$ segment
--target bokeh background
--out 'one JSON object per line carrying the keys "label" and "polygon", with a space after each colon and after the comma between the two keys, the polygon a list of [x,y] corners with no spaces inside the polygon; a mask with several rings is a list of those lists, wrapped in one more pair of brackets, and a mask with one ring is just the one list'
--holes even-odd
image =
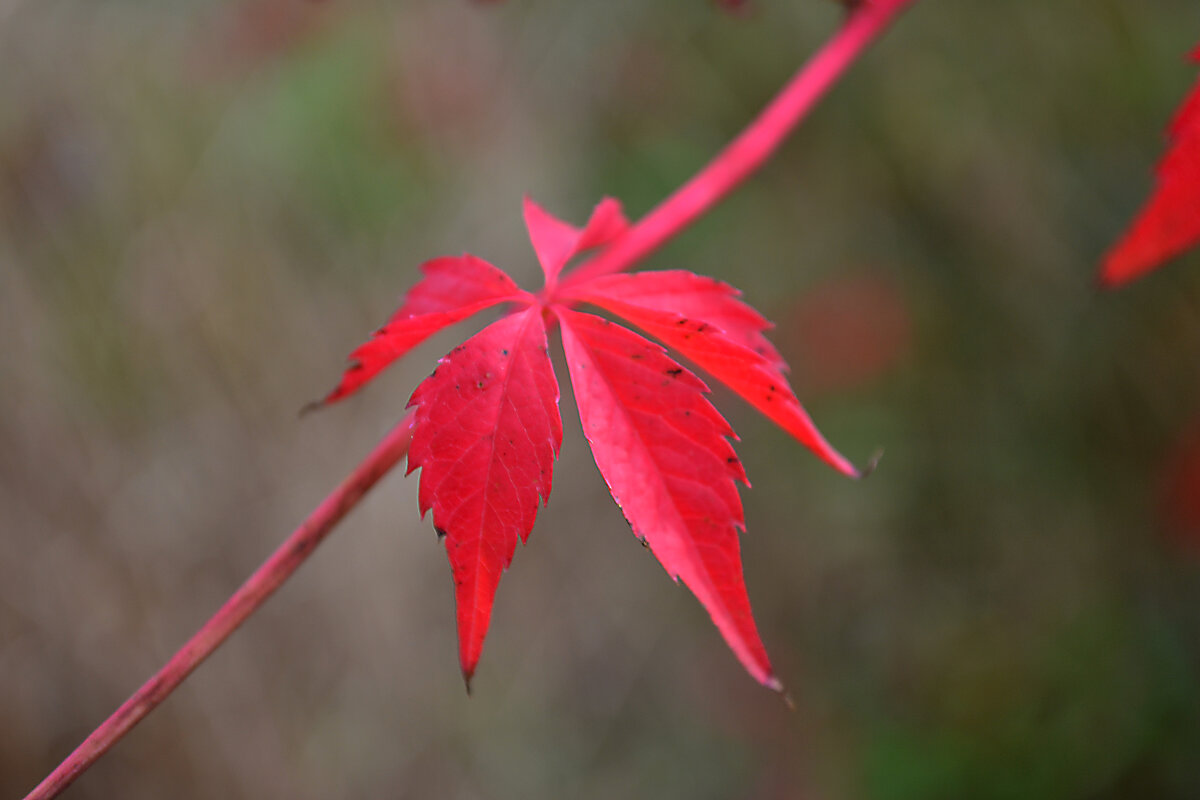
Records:
{"label": "bokeh background", "polygon": [[[742,554],[763,637],[798,706],[793,712],[745,676],[700,608],[631,538],[586,451],[563,372],[565,439],[553,500],[503,583],[473,698],[458,676],[450,571],[429,523],[418,520],[415,477],[389,476],[284,590],[151,717],[68,792],[71,798],[1197,798],[1200,788],[1200,259],[1193,254],[1118,294],[1093,289],[1097,260],[1143,199],[1166,121],[1197,76],[1184,57],[1200,33],[1195,0],[920,2],[830,96],[766,170],[646,265],[689,268],[733,282],[774,320],[800,395],[832,441],[860,463],[882,445],[881,469],[862,484],[845,481],[727,392],[714,397],[736,427],[751,480]],[[468,250],[503,266],[529,286],[539,275],[519,218],[523,192],[576,221],[605,193],[643,214],[732,137],[839,21],[840,7],[820,0],[717,2],[396,2],[0,0],[0,796],[20,797],[168,657],[399,417],[412,388],[473,323],[432,340],[350,402],[298,421],[297,409],[333,385],[346,353],[388,315],[425,258]]]}

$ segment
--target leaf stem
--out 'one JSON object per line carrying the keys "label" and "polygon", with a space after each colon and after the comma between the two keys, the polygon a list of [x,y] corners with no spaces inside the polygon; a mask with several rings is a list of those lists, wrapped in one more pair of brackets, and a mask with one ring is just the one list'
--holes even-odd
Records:
{"label": "leaf stem", "polygon": [[411,413],[392,429],[342,483],[325,498],[318,506],[197,632],[174,654],[168,662],[113,713],[47,777],[27,795],[26,800],[44,800],[57,796],[158,705],[284,583],[313,552],[328,534],[358,503],[367,492],[407,453],[412,438],[412,418]]}
{"label": "leaf stem", "polygon": [[573,284],[597,276],[627,269],[651,253],[715,205],[768,160],[790,133],[863,52],[913,0],[859,0],[838,32],[807,62],[802,66],[768,105],[744,130],[698,173],[645,216],[610,246],[563,278],[563,284]]}

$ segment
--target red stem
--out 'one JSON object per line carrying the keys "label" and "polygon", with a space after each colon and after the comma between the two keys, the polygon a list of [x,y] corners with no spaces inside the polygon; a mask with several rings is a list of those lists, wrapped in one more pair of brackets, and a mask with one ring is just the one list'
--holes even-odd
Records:
{"label": "red stem", "polygon": [[804,64],[762,112],[728,145],[698,173],[644,217],[611,246],[562,279],[562,285],[574,284],[592,277],[627,269],[655,250],[712,207],[763,164],[864,50],[882,33],[896,16],[915,0],[860,0],[843,26],[809,61]]}
{"label": "red stem", "polygon": [[[565,278],[563,284],[629,268],[695,220],[759,168],[860,54],[912,0],[857,0],[853,11],[837,34],[799,71],[759,116],[700,172],[635,225],[612,246]],[[151,679],[127,700],[27,796],[25,800],[46,800],[57,796],[160,703],[286,581],[358,502],[407,452],[412,437],[411,414],[395,427],[341,484],[313,512]]]}
{"label": "red stem", "polygon": [[411,413],[391,431],[354,470],[303,522],[156,674],[144,684],[103,723],[63,762],[27,796],[25,800],[40,800],[56,797],[159,704],[305,562],[319,544],[361,499],[408,451],[412,434]]}

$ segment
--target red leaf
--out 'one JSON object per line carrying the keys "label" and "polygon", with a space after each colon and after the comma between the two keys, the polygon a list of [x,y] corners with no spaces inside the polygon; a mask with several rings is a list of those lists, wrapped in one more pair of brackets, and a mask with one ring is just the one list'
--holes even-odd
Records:
{"label": "red leaf", "polygon": [[403,304],[373,337],[350,354],[351,365],[344,372],[339,385],[323,399],[323,403],[332,403],[355,392],[390,364],[437,331],[498,303],[530,297],[504,271],[474,256],[436,258],[422,265],[425,277],[409,291]]}
{"label": "red leaf", "polygon": [[[832,466],[847,475],[857,478],[860,474],[853,464],[832,447],[819,431],[789,386],[782,372],[769,359],[739,342],[744,336],[733,336],[706,320],[643,305],[637,291],[626,293],[621,289],[638,286],[642,278],[653,273],[636,273],[622,276],[607,276],[572,288],[572,297],[596,305],[629,321],[683,355],[722,382]],[[624,278],[618,282],[609,278]]]}
{"label": "red leaf", "polygon": [[422,468],[419,497],[422,515],[432,508],[435,528],[444,537],[455,579],[461,668],[469,687],[482,650],[501,573],[510,565],[517,541],[526,539],[551,488],[553,462],[561,443],[558,391],[546,344],[547,311],[562,325],[564,344],[583,428],[603,477],[634,530],[672,576],[685,582],[704,606],[741,663],[763,685],[779,689],[753,619],[743,579],[738,537],[745,524],[736,482],[747,480],[729,441],[733,430],[707,400],[705,384],[666,355],[663,348],[622,327],[568,307],[588,301],[629,319],[715,375],[840,470],[855,477],[859,473],[822,438],[786,383],[784,361],[763,335],[771,325],[727,284],[682,271],[556,280],[567,261],[584,250],[611,242],[629,227],[615,200],[601,201],[582,231],[555,218],[526,198],[525,215],[531,239],[546,274],[546,287],[536,297],[519,289],[502,271],[474,257],[435,259],[424,266],[425,276],[377,336],[354,352],[356,361],[328,400],[347,395],[432,332],[493,304],[512,300],[530,306],[491,325],[446,356],[409,400],[416,408],[408,471]]}
{"label": "red leaf", "polygon": [[468,689],[482,649],[501,572],[510,565],[518,537],[526,540],[534,524],[540,499],[544,501],[551,492],[553,462],[561,446],[562,430],[558,406],[559,391],[547,350],[546,330],[540,309],[534,307],[495,322],[442,359],[432,375],[419,385],[408,404],[417,406],[412,444],[409,453],[409,472],[421,467],[419,502],[422,516],[432,507],[435,528],[444,539],[454,575],[461,667]]}
{"label": "red leaf", "polygon": [[524,201],[524,217],[531,241],[546,277],[546,286],[553,286],[566,263],[574,256],[586,250],[606,244],[624,232],[629,226],[618,201],[612,198],[605,198],[594,209],[584,229],[579,229],[549,214],[527,196]]}
{"label": "red leaf", "polygon": [[667,356],[661,347],[620,326],[594,316],[555,307],[560,321],[573,389],[578,402],[583,429],[601,473],[635,533],[649,546],[669,574],[685,583],[705,607],[737,657],[754,678],[772,689],[780,689],[753,621],[742,573],[737,532],[745,526],[735,480],[746,481],[742,467],[726,437],[734,435],[726,422],[704,397],[706,385]]}
{"label": "red leaf", "polygon": [[759,353],[777,370],[784,373],[789,369],[781,355],[763,333],[774,327],[758,311],[739,299],[741,292],[728,284],[711,277],[701,276],[686,270],[672,270],[604,275],[572,288],[572,296],[582,292],[609,297],[639,306],[672,310],[684,316],[703,320],[710,325],[722,329],[731,340]]}
{"label": "red leaf", "polygon": [[[1200,83],[1197,83],[1168,128],[1168,151],[1156,170],[1156,183],[1150,197],[1126,233],[1104,258],[1100,278],[1101,284],[1108,287],[1118,286],[1139,277],[1200,242]],[[1193,60],[1200,61],[1200,48],[1192,53]]]}
{"label": "red leaf", "polygon": [[878,273],[863,272],[839,277],[809,288],[790,308],[778,338],[788,343],[798,362],[793,382],[797,390],[808,396],[831,392],[844,393],[876,379],[898,365],[906,355],[913,340],[913,322],[910,308],[899,286]]}

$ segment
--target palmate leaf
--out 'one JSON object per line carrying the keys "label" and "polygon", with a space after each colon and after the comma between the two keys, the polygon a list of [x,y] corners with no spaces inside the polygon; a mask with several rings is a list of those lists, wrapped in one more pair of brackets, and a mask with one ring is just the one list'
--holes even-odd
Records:
{"label": "palmate leaf", "polygon": [[547,350],[547,321],[558,322],[583,429],[605,481],[633,529],[670,573],[696,595],[745,669],[764,686],[780,689],[755,625],[743,579],[739,540],[744,521],[737,484],[747,479],[729,440],[734,431],[706,399],[707,386],[657,345],[618,324],[571,309],[582,302],[593,304],[629,321],[719,379],[844,474],[860,474],[820,434],[786,382],[786,364],[764,335],[771,325],[728,285],[684,270],[557,279],[576,254],[617,241],[629,227],[617,201],[601,201],[583,229],[559,220],[526,198],[524,212],[530,238],[547,280],[538,296],[522,290],[497,268],[472,256],[433,260],[422,267],[425,274],[387,324],[352,355],[353,363],[328,401],[347,396],[431,333],[490,306],[509,301],[518,308],[446,355],[409,401],[416,408],[408,471],[421,469],[419,499],[422,514],[432,510],[434,526],[444,540],[454,576],[461,667],[469,688],[486,636],[500,576],[511,562],[517,541],[529,537],[540,503],[548,498],[562,436],[558,387]]}

